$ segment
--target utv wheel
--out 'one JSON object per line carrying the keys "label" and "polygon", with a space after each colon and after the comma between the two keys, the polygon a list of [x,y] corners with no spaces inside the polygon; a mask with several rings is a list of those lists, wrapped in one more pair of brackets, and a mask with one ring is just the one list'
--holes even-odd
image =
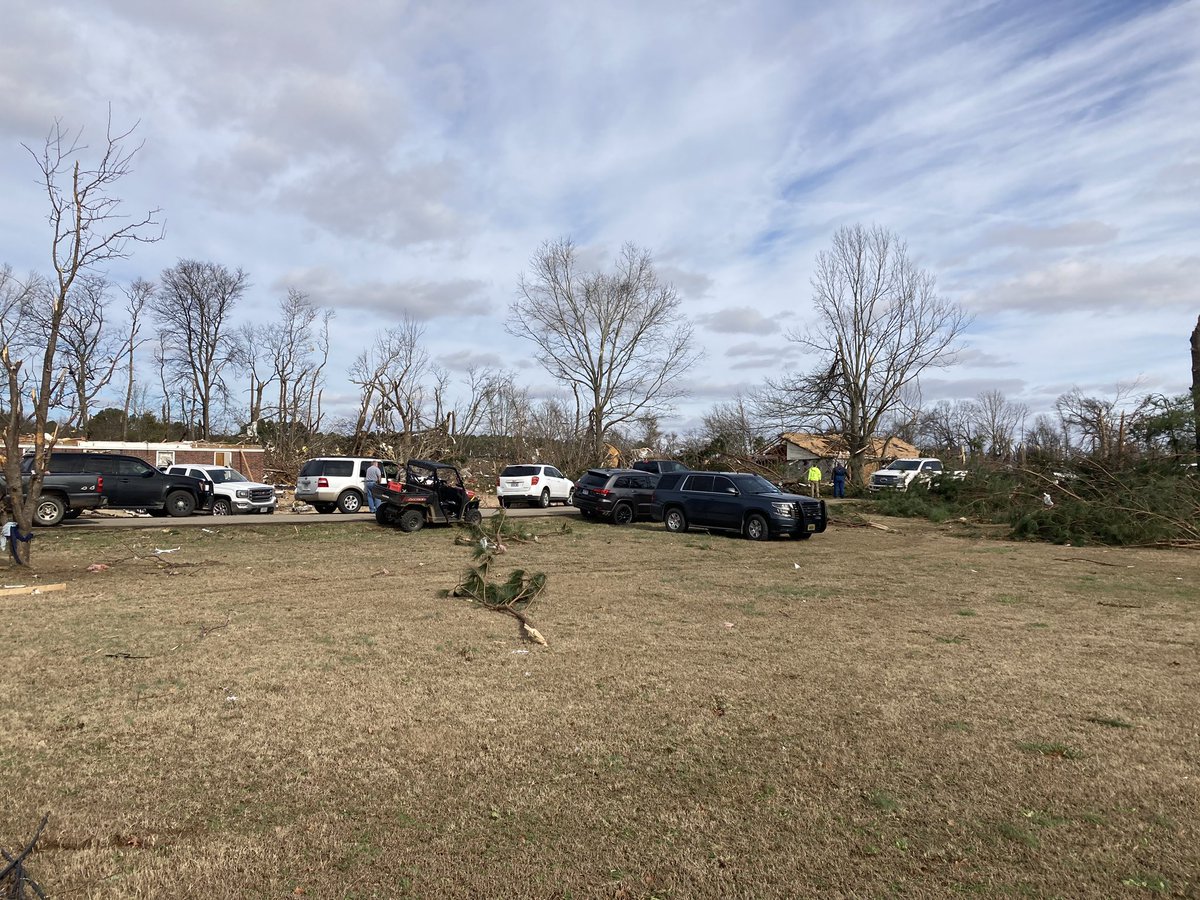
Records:
{"label": "utv wheel", "polygon": [[682,533],[688,531],[688,524],[687,519],[681,508],[671,508],[664,514],[664,525],[669,532],[678,533]]}
{"label": "utv wheel", "polygon": [[58,525],[62,520],[66,512],[64,503],[61,499],[51,496],[45,495],[39,498],[34,514],[34,523],[40,526],[49,527]]}
{"label": "utv wheel", "polygon": [[322,502],[312,504],[318,513],[323,514],[328,514],[333,512],[337,508],[335,503]]}
{"label": "utv wheel", "polygon": [[612,516],[613,525],[624,526],[633,522],[634,518],[634,512],[633,508],[630,504],[622,502],[617,504],[613,511]]}
{"label": "utv wheel", "polygon": [[763,541],[768,540],[770,536],[768,526],[766,521],[760,514],[751,514],[745,523],[744,532],[746,538],[755,541]]}
{"label": "utv wheel", "polygon": [[196,504],[194,497],[190,494],[183,491],[177,491],[168,495],[166,499],[166,510],[169,515],[173,517],[184,517],[189,516],[194,512]]}
{"label": "utv wheel", "polygon": [[409,533],[415,532],[421,529],[425,523],[425,517],[423,511],[416,509],[407,509],[400,514],[399,521],[399,527],[402,532]]}
{"label": "utv wheel", "polygon": [[546,488],[541,494],[537,501],[540,508],[545,509],[551,505],[550,489]]}
{"label": "utv wheel", "polygon": [[232,514],[232,507],[228,499],[221,498],[214,501],[212,509],[212,515],[217,516],[227,516]]}
{"label": "utv wheel", "polygon": [[364,499],[357,491],[347,490],[340,495],[337,502],[337,506],[343,513],[352,514],[361,511],[364,504]]}
{"label": "utv wheel", "polygon": [[483,518],[480,509],[476,508],[472,508],[467,510],[463,515],[462,519],[465,524],[474,526],[480,524]]}

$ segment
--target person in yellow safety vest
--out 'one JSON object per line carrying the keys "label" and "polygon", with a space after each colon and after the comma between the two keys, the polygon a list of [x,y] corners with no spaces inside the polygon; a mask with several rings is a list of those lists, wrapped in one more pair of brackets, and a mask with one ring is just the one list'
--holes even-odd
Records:
{"label": "person in yellow safety vest", "polygon": [[815,463],[808,469],[807,478],[809,484],[812,498],[820,498],[820,485],[822,478],[822,474],[820,468]]}

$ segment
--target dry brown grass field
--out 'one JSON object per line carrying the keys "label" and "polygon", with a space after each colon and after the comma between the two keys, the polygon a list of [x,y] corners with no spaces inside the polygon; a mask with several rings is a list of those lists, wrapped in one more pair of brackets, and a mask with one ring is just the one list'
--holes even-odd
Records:
{"label": "dry brown grass field", "polygon": [[[723,536],[573,522],[572,532],[509,548],[506,564],[549,573],[548,593],[530,613],[550,646],[522,644],[512,619],[436,593],[453,586],[470,555],[445,528],[404,535],[368,523],[105,532],[66,528],[39,533],[34,558],[40,582],[68,582],[64,592],[2,597],[4,665],[0,668],[0,848],[17,850],[47,812],[50,824],[27,864],[50,897],[939,897],[949,895],[1068,897],[1200,895],[1200,554],[1016,544],[952,526],[886,519],[894,532],[836,526],[810,541],[758,544]],[[6,569],[5,582],[28,581],[28,574]],[[146,554],[179,546],[160,563]]]}

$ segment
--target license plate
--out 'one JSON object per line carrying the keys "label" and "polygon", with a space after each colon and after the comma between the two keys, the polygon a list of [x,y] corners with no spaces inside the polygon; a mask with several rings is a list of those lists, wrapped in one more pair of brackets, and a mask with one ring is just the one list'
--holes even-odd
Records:
{"label": "license plate", "polygon": [[509,481],[507,483],[509,487],[520,487],[522,482],[518,481]]}

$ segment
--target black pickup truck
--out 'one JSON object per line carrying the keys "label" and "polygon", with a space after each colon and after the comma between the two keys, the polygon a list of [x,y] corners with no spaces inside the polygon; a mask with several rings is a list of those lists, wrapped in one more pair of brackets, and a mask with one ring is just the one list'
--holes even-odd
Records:
{"label": "black pickup truck", "polygon": [[[188,476],[166,474],[138,457],[105,453],[53,452],[50,458],[48,475],[71,474],[94,474],[102,477],[101,492],[108,508],[125,509],[144,509],[152,515],[188,516],[197,510],[209,510],[212,506],[214,497],[211,484]],[[23,462],[23,471],[29,471],[32,466],[32,457],[27,457]]]}
{"label": "black pickup truck", "polygon": [[[44,475],[38,502],[34,512],[34,524],[42,526],[56,526],[65,518],[72,519],[78,517],[83,510],[104,506],[107,502],[102,492],[102,476],[90,473]],[[31,478],[29,471],[32,464],[31,459],[28,467],[23,464],[22,486],[27,489]],[[8,496],[8,486],[4,476],[0,473],[0,498]]]}

